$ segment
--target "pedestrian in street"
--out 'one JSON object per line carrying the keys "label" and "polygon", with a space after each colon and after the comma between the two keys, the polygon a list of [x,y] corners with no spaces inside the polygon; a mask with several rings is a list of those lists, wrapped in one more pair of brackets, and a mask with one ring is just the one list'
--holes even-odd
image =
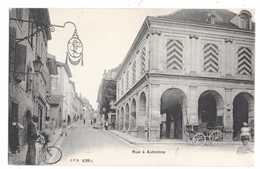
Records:
{"label": "pedestrian in street", "polygon": [[85,117],[83,120],[84,126],[85,124]]}
{"label": "pedestrian in street", "polygon": [[56,124],[54,118],[52,118],[50,124],[50,128],[52,133],[55,134],[55,128]]}
{"label": "pedestrian in street", "polygon": [[108,130],[108,124],[109,126],[107,119],[105,122],[105,130]]}
{"label": "pedestrian in street", "polygon": [[240,133],[240,137],[244,136],[248,136],[250,140],[251,139],[251,135],[250,132],[251,128],[249,126],[245,121],[243,124],[243,126],[240,130],[241,132]]}
{"label": "pedestrian in street", "polygon": [[36,165],[36,149],[35,145],[36,141],[39,136],[36,123],[38,122],[38,116],[33,115],[33,117],[31,117],[30,115],[27,117],[29,122],[27,128],[27,135],[26,139],[28,144],[28,149],[26,157],[26,165]]}
{"label": "pedestrian in street", "polygon": [[241,140],[243,144],[243,145],[238,147],[237,152],[237,154],[247,154],[254,153],[254,151],[252,147],[248,144],[250,139],[248,135],[243,135],[242,137],[241,135]]}
{"label": "pedestrian in street", "polygon": [[43,129],[44,133],[43,133],[45,140],[45,145],[49,144],[47,143],[50,142],[51,138],[51,136],[50,123],[49,119],[50,121],[50,118],[51,117],[47,116],[45,121],[44,124],[44,131]]}
{"label": "pedestrian in street", "polygon": [[64,133],[66,137],[67,135],[67,124],[66,120],[63,120],[62,128],[62,132],[61,137]]}
{"label": "pedestrian in street", "polygon": [[10,131],[9,136],[9,141],[10,151],[15,154],[18,153],[20,153],[20,149],[19,140],[18,134],[20,129],[23,129],[23,126],[20,124],[18,122],[16,118],[17,117],[12,117],[12,120],[10,126],[9,133]]}

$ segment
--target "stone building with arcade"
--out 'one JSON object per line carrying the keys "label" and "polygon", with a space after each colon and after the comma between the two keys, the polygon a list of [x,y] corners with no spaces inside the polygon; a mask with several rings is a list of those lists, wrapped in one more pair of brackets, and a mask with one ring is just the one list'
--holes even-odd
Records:
{"label": "stone building with arcade", "polygon": [[166,138],[177,139],[185,139],[185,125],[197,125],[201,126],[214,125],[223,125],[224,141],[232,141],[238,134],[243,122],[248,122],[252,129],[254,128],[254,86],[255,64],[255,24],[252,20],[252,14],[246,10],[241,10],[239,14],[223,9],[182,9],[174,12],[168,15],[158,16],[147,16],[142,25],[136,37],[124,59],[121,67],[116,77],[117,84],[116,117],[116,129],[130,135],[151,141],[155,141]]}

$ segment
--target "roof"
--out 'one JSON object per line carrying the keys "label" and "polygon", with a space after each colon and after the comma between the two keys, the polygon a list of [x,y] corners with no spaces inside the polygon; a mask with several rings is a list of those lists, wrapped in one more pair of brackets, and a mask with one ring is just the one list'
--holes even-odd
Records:
{"label": "roof", "polygon": [[[215,24],[217,26],[225,27],[227,28],[240,29],[238,26],[230,22],[234,17],[238,15],[238,14],[235,13],[225,9],[181,9],[167,15],[155,16],[148,16],[151,18],[158,18],[170,20],[195,23],[206,24],[211,24],[208,22],[209,16],[210,16],[214,15],[216,19]],[[253,30],[254,28],[254,22],[253,24]]]}
{"label": "roof", "polygon": [[47,56],[47,63],[49,70],[50,74],[55,75],[59,74],[58,73],[57,67],[56,60],[55,56],[48,53]]}
{"label": "roof", "polygon": [[111,80],[115,78],[116,77],[112,77],[112,74],[113,72],[118,73],[119,69],[120,71],[121,65],[120,63],[118,66],[114,68],[107,71],[107,72],[108,73],[104,72],[103,78],[109,80]]}
{"label": "roof", "polygon": [[50,104],[56,104],[56,105],[60,104],[64,96],[61,95],[51,94],[51,97]]}
{"label": "roof", "polygon": [[68,65],[64,63],[57,61],[56,62],[57,66],[64,67],[70,79],[72,76],[72,74]]}

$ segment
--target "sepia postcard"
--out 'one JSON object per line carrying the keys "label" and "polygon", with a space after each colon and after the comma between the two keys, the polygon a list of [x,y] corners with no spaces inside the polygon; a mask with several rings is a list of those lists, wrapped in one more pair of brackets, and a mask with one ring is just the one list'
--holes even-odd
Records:
{"label": "sepia postcard", "polygon": [[255,78],[256,74],[255,15],[255,9],[193,8],[9,8],[8,59],[8,165],[27,166],[27,165],[56,166],[181,166],[189,167],[210,166],[220,167],[254,166],[255,146]]}

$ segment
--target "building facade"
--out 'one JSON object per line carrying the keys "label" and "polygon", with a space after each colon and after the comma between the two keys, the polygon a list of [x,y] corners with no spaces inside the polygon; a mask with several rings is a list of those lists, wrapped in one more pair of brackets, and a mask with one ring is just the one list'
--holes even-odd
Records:
{"label": "building facade", "polygon": [[[49,27],[50,21],[48,9],[11,8],[9,14],[10,19],[9,26],[9,120],[15,116],[19,123],[23,125],[24,129],[19,132],[19,141],[21,146],[26,145],[26,134],[28,121],[27,117],[35,115],[39,117],[38,130],[42,131],[45,118],[49,113],[50,107],[51,78],[50,80],[51,73],[56,75],[55,60],[50,60],[47,55],[48,47],[48,41],[51,40],[51,35]],[[41,61],[41,69],[36,72],[34,68],[34,63],[36,60]]]}
{"label": "building facade", "polygon": [[255,65],[255,25],[252,21],[252,16],[249,11],[243,10],[238,14],[222,9],[185,9],[179,10],[167,15],[152,17],[148,16],[145,20],[129,51],[126,56],[116,77],[117,84],[116,117],[116,126],[117,130],[133,135],[133,137],[138,137],[153,141],[165,138],[180,139],[185,139],[185,125],[198,125],[203,128],[209,125],[223,125],[224,141],[231,141],[238,135],[243,122],[247,122],[254,130],[254,87]]}
{"label": "building facade", "polygon": [[[111,69],[106,72],[106,70],[104,71],[102,80],[100,85],[99,88],[97,99],[98,106],[98,110],[100,113],[101,123],[105,124],[104,123],[104,121],[107,120],[110,125],[111,123],[111,126],[115,126],[116,120],[116,109],[115,105],[116,99],[116,93],[111,92],[109,93],[102,91],[104,90],[109,91],[113,90],[113,83],[115,82],[115,78],[121,66],[121,64],[118,64],[120,65],[116,67],[112,69]],[[109,97],[109,106],[105,105],[104,100],[104,99],[108,99]],[[106,119],[105,117],[105,112],[107,115]],[[109,108],[106,107],[110,107],[109,110],[105,110]],[[105,95],[110,95],[108,96],[103,96]],[[107,84],[111,83],[110,84],[110,85]]]}
{"label": "building facade", "polygon": [[52,82],[51,91],[50,112],[50,117],[55,119],[56,125],[57,127],[61,127],[63,119],[64,120],[65,120],[69,123],[71,122],[71,118],[69,115],[69,106],[70,94],[69,96],[70,90],[70,85],[69,80],[72,76],[71,72],[67,64],[56,61],[58,73],[57,75],[52,75],[51,78]]}

